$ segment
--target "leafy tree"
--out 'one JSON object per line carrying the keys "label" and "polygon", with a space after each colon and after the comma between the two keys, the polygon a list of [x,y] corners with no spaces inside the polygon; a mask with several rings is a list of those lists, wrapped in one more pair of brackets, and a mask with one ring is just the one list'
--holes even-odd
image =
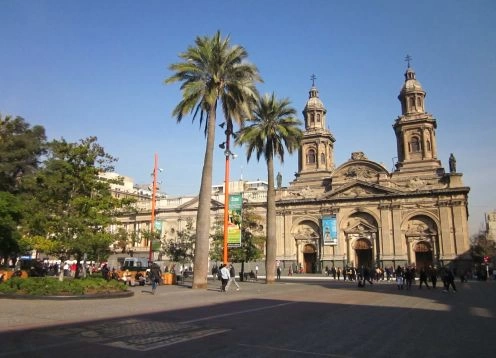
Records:
{"label": "leafy tree", "polygon": [[486,256],[492,257],[496,257],[496,242],[492,240],[487,240],[487,233],[482,230],[476,234],[471,237],[471,254],[474,261],[480,265],[483,261],[483,257]]}
{"label": "leafy tree", "polygon": [[21,236],[18,229],[18,225],[22,217],[23,209],[19,199],[15,196],[6,192],[0,192],[0,255],[4,258],[4,262],[7,263],[9,257],[19,252],[19,240]]}
{"label": "leafy tree", "polygon": [[232,120],[241,123],[251,111],[252,105],[256,96],[255,82],[261,81],[257,68],[246,61],[248,54],[242,46],[236,45],[231,45],[229,36],[224,39],[218,31],[213,37],[196,37],[195,46],[191,46],[178,56],[184,61],[170,65],[170,69],[175,73],[164,81],[168,84],[181,81],[182,100],[178,103],[173,112],[179,123],[187,113],[193,113],[193,120],[199,115],[200,126],[205,123],[204,132],[207,138],[199,197],[199,203],[196,227],[196,240],[194,262],[196,272],[192,288],[207,288],[207,277],[209,242],[213,155],[218,101],[220,101],[227,126],[227,138],[232,134]]}
{"label": "leafy tree", "polygon": [[302,124],[295,116],[297,111],[290,105],[290,101],[287,99],[278,100],[272,92],[272,96],[267,94],[259,98],[251,118],[247,122],[248,125],[241,129],[237,138],[236,142],[247,146],[247,161],[255,151],[258,162],[263,155],[267,165],[268,184],[266,220],[267,230],[266,253],[266,283],[273,283],[275,280],[275,270],[277,243],[276,238],[276,222],[274,175],[274,157],[278,157],[283,164],[285,147],[290,154],[299,147],[300,140],[302,136],[302,130],[297,126]]}
{"label": "leafy tree", "polygon": [[[251,209],[246,208],[242,210],[241,233],[241,246],[237,248],[229,248],[228,253],[229,261],[234,262],[238,262],[242,264],[241,269],[241,275],[244,271],[244,263],[259,260],[263,255],[263,247],[265,243],[265,238],[263,226],[261,224],[262,218]],[[222,261],[223,251],[223,242],[224,238],[222,225],[219,222],[218,228],[212,236],[212,246],[210,255],[213,260],[218,261]]]}
{"label": "leafy tree", "polygon": [[26,218],[26,234],[32,236],[41,236],[49,238],[57,243],[54,248],[61,257],[75,257],[79,262],[86,253],[89,260],[98,260],[110,253],[109,246],[115,238],[108,230],[118,212],[133,202],[129,198],[119,199],[113,197],[110,190],[110,183],[120,183],[119,179],[102,179],[99,174],[113,170],[112,164],[115,160],[97,142],[96,137],[89,137],[77,143],[69,143],[64,140],[49,142],[49,150],[46,160],[35,176],[30,177],[25,186],[30,192],[25,198],[31,213]]}
{"label": "leafy tree", "polygon": [[35,171],[39,164],[40,158],[45,152],[46,137],[44,128],[40,126],[31,127],[23,118],[7,116],[4,119],[0,114],[0,191],[5,191],[15,193],[19,191],[19,187],[23,177]]}
{"label": "leafy tree", "polygon": [[196,235],[195,231],[193,228],[193,224],[192,220],[187,220],[186,224],[186,228],[184,230],[178,231],[177,238],[165,239],[163,242],[163,251],[173,262],[177,262],[185,266],[186,263],[191,263],[193,257]]}

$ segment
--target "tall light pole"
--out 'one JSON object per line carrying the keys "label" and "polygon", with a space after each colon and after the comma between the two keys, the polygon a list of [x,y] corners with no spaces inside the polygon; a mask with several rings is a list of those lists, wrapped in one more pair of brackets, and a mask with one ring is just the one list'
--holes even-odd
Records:
{"label": "tall light pole", "polygon": [[232,154],[230,150],[230,138],[233,133],[232,122],[231,120],[227,120],[226,123],[222,123],[220,126],[223,128],[227,123],[225,132],[226,136],[226,141],[219,146],[226,150],[224,151],[225,157],[225,170],[224,193],[225,197],[224,202],[224,225],[223,248],[223,263],[227,265],[228,261],[228,238],[229,216],[229,189],[230,167],[230,157]]}
{"label": "tall light pole", "polygon": [[158,160],[158,156],[155,152],[154,161],[153,179],[152,194],[151,217],[150,241],[149,256],[148,260],[151,262],[153,257],[153,249],[152,249],[154,233],[155,223],[155,214],[156,200],[157,182]]}

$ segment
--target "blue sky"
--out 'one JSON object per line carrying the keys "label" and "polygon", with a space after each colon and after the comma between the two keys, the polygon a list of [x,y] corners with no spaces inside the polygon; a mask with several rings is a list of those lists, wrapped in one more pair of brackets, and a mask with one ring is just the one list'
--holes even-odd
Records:
{"label": "blue sky", "polygon": [[[95,135],[108,152],[118,158],[116,171],[141,183],[151,182],[154,152],[160,156],[162,190],[172,195],[195,194],[199,189],[205,141],[198,123],[186,118],[178,125],[171,112],[180,99],[179,85],[163,85],[164,79],[171,75],[168,68],[198,35],[212,35],[218,30],[247,49],[250,61],[257,65],[264,80],[259,89],[262,93],[274,91],[278,97],[288,97],[300,115],[308,98],[312,73],[317,76],[316,85],[327,110],[327,123],[336,139],[335,156],[337,166],[346,161],[354,151],[363,151],[370,160],[384,163],[391,169],[397,153],[392,123],[402,111],[397,97],[404,80],[406,53],[413,57],[412,65],[427,94],[426,109],[437,118],[438,155],[446,169],[451,152],[457,157],[457,170],[464,173],[464,183],[472,188],[469,197],[470,229],[472,233],[480,228],[486,212],[496,209],[496,191],[492,188],[496,174],[494,107],[496,95],[496,2],[491,0],[463,1],[335,1],[329,0],[233,1],[118,1],[0,0],[0,113],[23,116],[29,123],[44,125],[49,139],[63,138],[73,141]],[[231,179],[266,179],[266,166],[253,160],[248,163],[241,156],[231,163]],[[286,157],[285,163],[275,168],[283,174],[283,186],[292,181],[298,165],[295,155]],[[214,184],[222,184],[224,176],[223,152],[219,149],[215,159]],[[217,130],[218,142],[224,141],[222,130]]]}

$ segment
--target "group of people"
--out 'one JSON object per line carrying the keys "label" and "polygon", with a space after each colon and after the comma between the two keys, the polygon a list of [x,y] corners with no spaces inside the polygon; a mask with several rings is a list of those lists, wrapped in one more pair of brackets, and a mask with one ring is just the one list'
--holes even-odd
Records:
{"label": "group of people", "polygon": [[221,263],[220,267],[217,272],[218,278],[221,282],[220,292],[228,292],[229,288],[232,283],[234,283],[236,287],[236,290],[239,291],[240,287],[235,278],[235,270],[233,265],[231,263],[229,266],[222,264]]}

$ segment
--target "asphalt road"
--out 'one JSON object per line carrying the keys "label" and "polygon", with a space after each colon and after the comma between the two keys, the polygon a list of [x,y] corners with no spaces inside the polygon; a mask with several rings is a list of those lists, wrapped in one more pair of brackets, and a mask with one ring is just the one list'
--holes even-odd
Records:
{"label": "asphalt road", "polygon": [[150,288],[134,287],[135,295],[129,298],[80,300],[24,300],[0,299],[0,357],[160,357],[403,357],[494,357],[496,353],[496,281],[457,283],[458,293],[443,293],[441,289],[431,290],[414,288],[401,291],[392,283],[378,283],[359,288],[353,283],[318,278],[298,277],[267,285],[260,282],[241,282],[241,291],[218,292],[219,282],[211,280],[209,290],[192,290],[187,286],[159,286],[157,295],[151,295]]}

